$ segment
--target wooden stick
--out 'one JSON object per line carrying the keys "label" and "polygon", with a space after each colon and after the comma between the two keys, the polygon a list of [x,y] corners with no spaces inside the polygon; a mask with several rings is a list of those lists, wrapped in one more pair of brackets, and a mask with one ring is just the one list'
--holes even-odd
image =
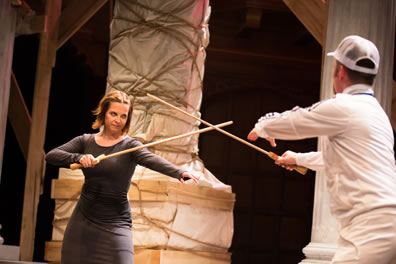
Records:
{"label": "wooden stick", "polygon": [[[224,123],[223,123],[210,127],[190,132],[176,136],[160,140],[146,144],[136,147],[117,152],[109,155],[105,155],[103,154],[97,157],[98,162],[96,164],[103,160],[113,157],[121,155],[138,150],[171,141],[198,134],[216,129],[216,128],[230,125],[234,122],[230,121],[229,121]],[[82,164],[78,163],[74,163],[69,166],[73,170],[78,169],[83,167]]]}
{"label": "wooden stick", "polygon": [[[274,160],[276,160],[280,157],[278,155],[272,152],[269,152],[260,148],[255,145],[240,138],[220,128],[216,127],[208,122],[205,121],[169,103],[151,94],[147,93],[147,96],[170,107],[187,115],[199,121],[208,126],[213,128],[222,133],[246,145],[265,154]],[[307,168],[301,166],[293,165],[292,164],[291,168],[304,175],[307,173]]]}

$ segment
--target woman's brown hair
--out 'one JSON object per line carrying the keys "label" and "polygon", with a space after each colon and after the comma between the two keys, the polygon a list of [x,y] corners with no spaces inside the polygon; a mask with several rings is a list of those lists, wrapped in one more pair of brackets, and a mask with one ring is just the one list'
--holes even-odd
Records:
{"label": "woman's brown hair", "polygon": [[93,113],[96,117],[96,119],[92,125],[93,130],[94,129],[99,129],[104,123],[106,113],[110,107],[110,103],[115,102],[122,103],[130,106],[129,107],[129,108],[127,120],[122,132],[128,133],[133,109],[133,100],[130,99],[128,95],[124,92],[116,90],[108,93],[101,99],[97,107],[93,112]]}

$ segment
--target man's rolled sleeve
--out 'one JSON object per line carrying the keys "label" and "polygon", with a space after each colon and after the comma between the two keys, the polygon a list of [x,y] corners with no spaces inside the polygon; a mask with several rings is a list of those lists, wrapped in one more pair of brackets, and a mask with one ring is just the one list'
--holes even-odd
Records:
{"label": "man's rolled sleeve", "polygon": [[257,122],[255,125],[255,131],[258,136],[262,138],[267,138],[268,136],[269,135],[265,132],[264,123],[265,122]]}

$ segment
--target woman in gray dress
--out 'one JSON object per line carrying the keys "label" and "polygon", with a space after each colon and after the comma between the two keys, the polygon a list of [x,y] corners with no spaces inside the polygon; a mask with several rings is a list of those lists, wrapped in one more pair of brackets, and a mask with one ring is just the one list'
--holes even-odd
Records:
{"label": "woman in gray dress", "polygon": [[79,163],[83,166],[82,170],[85,178],[80,197],[66,228],[62,246],[62,264],[87,264],[91,263],[100,264],[133,264],[134,256],[131,227],[132,223],[130,207],[127,194],[131,184],[131,179],[137,164],[178,179],[182,182],[186,179],[190,178],[196,182],[198,177],[182,170],[159,156],[152,153],[146,149],[136,151],[104,160],[99,163],[96,157],[102,154],[107,155],[142,145],[139,141],[128,136],[132,110],[132,103],[127,94],[120,91],[114,91],[105,95],[94,112],[96,119],[92,126],[95,130],[103,126],[102,130],[95,134],[86,134],[76,137],[70,141],[50,151],[45,158],[47,162],[56,166],[68,166],[73,163]]}

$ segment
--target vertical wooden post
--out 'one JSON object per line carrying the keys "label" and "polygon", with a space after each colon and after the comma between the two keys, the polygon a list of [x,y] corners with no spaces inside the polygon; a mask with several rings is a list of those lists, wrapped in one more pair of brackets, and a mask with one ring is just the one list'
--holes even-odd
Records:
{"label": "vertical wooden post", "polygon": [[6,132],[7,116],[9,100],[10,88],[10,83],[11,69],[13,53],[14,42],[16,23],[16,13],[14,9],[11,5],[10,1],[0,1],[0,30],[1,34],[0,39],[0,182],[1,180],[1,176],[3,156],[5,136]]}
{"label": "vertical wooden post", "polygon": [[58,28],[62,0],[45,0],[45,10],[46,20],[44,32],[40,33],[40,41],[36,73],[32,113],[32,121],[29,142],[27,166],[25,182],[25,187],[22,220],[20,244],[21,250],[21,260],[28,261],[33,259],[35,233],[37,210],[40,192],[41,181],[43,176],[44,162],[43,151],[45,136],[49,96],[52,72],[55,62],[58,38]]}

